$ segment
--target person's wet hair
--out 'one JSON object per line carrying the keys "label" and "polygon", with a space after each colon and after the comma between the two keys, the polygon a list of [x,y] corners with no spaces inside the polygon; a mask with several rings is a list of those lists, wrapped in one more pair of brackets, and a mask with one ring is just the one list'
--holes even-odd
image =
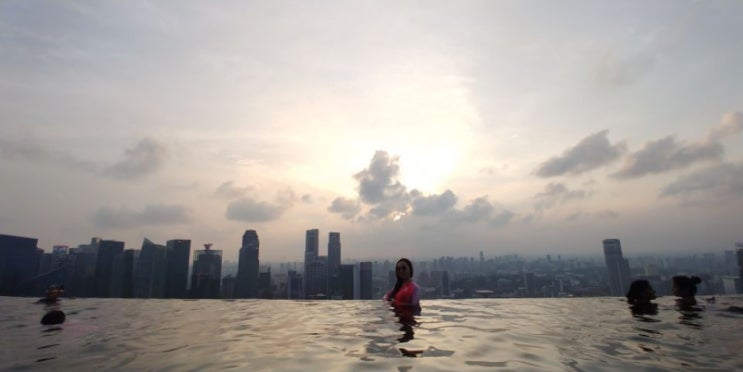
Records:
{"label": "person's wet hair", "polygon": [[634,280],[631,284],[626,296],[628,303],[633,304],[637,303],[644,298],[644,294],[649,290],[647,289],[652,289],[650,283],[646,280]]}
{"label": "person's wet hair", "polygon": [[51,325],[62,324],[66,320],[66,316],[64,312],[60,310],[51,310],[45,314],[42,318],[40,322],[43,325]]}
{"label": "person's wet hair", "polygon": [[405,258],[400,258],[397,262],[395,266],[396,270],[395,271],[397,280],[395,285],[393,289],[390,293],[389,298],[393,299],[404,283],[397,272],[397,265],[402,262],[406,264],[409,270],[410,278],[414,277],[413,276],[413,267],[412,263],[409,259]]}
{"label": "person's wet hair", "polygon": [[692,297],[696,295],[697,291],[697,285],[701,283],[701,278],[694,276],[673,276],[673,282],[674,286],[681,292],[681,297]]}

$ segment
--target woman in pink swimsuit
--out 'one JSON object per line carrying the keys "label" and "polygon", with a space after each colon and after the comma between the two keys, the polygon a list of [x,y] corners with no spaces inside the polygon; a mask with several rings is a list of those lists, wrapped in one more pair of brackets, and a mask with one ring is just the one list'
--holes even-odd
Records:
{"label": "woman in pink swimsuit", "polygon": [[401,258],[396,265],[396,273],[397,281],[393,289],[384,296],[384,300],[395,306],[419,306],[419,288],[417,284],[412,281],[413,271],[412,263],[407,258]]}

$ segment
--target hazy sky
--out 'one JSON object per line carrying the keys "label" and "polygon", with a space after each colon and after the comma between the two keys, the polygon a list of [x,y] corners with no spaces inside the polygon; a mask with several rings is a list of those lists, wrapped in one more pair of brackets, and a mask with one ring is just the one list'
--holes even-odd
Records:
{"label": "hazy sky", "polygon": [[621,238],[625,254],[726,250],[743,237],[743,1],[446,1],[295,2],[139,1],[1,1],[0,5],[0,233],[36,237],[41,248],[86,243],[92,236],[125,241],[127,248],[139,248],[144,236],[161,243],[174,238],[192,239],[194,249],[208,242],[234,260],[245,228],[259,231],[262,260],[302,260],[305,230],[319,227],[323,253],[329,231],[340,231],[344,258],[496,254],[600,253],[602,238]]}

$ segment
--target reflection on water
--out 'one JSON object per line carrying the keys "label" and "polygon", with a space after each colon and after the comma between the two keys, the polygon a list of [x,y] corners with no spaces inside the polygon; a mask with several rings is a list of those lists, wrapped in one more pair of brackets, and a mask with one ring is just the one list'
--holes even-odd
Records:
{"label": "reflection on water", "polygon": [[743,359],[738,355],[743,346],[739,336],[743,330],[743,314],[727,310],[741,308],[743,297],[723,297],[694,310],[676,308],[672,298],[659,298],[656,312],[633,312],[620,298],[436,300],[423,302],[421,311],[390,310],[382,301],[270,301],[65,299],[53,308],[66,312],[67,318],[63,325],[41,326],[38,321],[51,307],[33,304],[33,299],[0,297],[0,369],[116,369],[135,370],[142,369],[207,370],[227,368],[277,370],[360,369],[425,370],[502,369],[517,370],[626,370],[628,365],[638,369],[675,370],[682,368],[720,370],[743,370]]}

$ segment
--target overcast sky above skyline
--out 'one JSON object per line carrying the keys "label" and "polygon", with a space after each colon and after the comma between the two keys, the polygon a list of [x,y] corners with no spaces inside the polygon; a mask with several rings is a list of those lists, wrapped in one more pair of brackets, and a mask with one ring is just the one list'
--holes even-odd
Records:
{"label": "overcast sky above skyline", "polygon": [[36,237],[47,251],[55,244],[79,245],[94,236],[125,241],[127,248],[139,248],[144,237],[160,243],[176,238],[192,239],[194,249],[209,242],[234,261],[245,229],[257,229],[261,242],[261,261],[302,260],[305,230],[319,227],[323,253],[329,231],[340,231],[344,258],[496,254],[600,253],[602,238],[620,238],[626,255],[654,252],[722,251],[743,240],[743,47],[743,3],[738,1],[633,1],[611,2],[570,1],[360,2],[273,2],[129,1],[125,2],[0,1],[0,233]]}

